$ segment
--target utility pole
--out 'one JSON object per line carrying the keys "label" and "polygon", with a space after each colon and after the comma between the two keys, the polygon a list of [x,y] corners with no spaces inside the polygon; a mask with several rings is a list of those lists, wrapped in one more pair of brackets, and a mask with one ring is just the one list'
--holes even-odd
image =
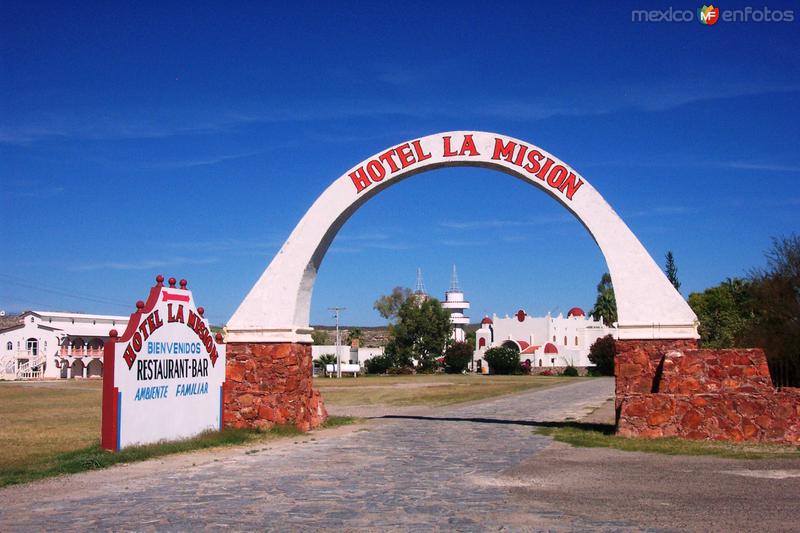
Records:
{"label": "utility pole", "polygon": [[347,309],[344,307],[332,307],[327,309],[333,312],[336,319],[336,348],[337,370],[337,379],[342,377],[341,367],[340,344],[340,332],[339,328],[340,322],[340,312]]}

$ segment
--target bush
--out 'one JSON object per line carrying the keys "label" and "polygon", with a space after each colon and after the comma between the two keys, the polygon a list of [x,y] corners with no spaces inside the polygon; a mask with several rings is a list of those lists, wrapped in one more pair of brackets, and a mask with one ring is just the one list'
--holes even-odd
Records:
{"label": "bush", "polygon": [[388,369],[388,374],[393,375],[411,375],[415,373],[414,369],[410,367],[392,367]]}
{"label": "bush", "polygon": [[578,377],[579,373],[577,368],[571,365],[568,365],[564,370],[562,374],[563,376],[574,377]]}
{"label": "bush", "polygon": [[380,355],[372,358],[366,361],[365,365],[366,371],[370,374],[383,374],[387,372],[391,366],[392,362],[388,356],[384,355]]}
{"label": "bush", "polygon": [[616,344],[611,334],[607,336],[597,339],[590,348],[589,359],[596,367],[597,372],[601,375],[614,376],[614,360],[616,353]]}
{"label": "bush", "polygon": [[489,349],[485,352],[484,357],[489,366],[491,374],[511,374],[519,372],[520,368],[520,356],[519,352],[507,347],[497,347]]}
{"label": "bush", "polygon": [[461,342],[457,342],[449,346],[446,351],[444,358],[444,362],[445,372],[450,373],[461,373],[465,371],[472,360],[473,355],[473,351],[469,344]]}

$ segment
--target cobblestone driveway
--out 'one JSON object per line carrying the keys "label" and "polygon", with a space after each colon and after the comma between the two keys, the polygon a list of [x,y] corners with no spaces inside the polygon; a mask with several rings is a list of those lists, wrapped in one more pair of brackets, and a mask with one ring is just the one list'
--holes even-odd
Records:
{"label": "cobblestone driveway", "polygon": [[[187,455],[0,490],[0,531],[128,530],[165,531],[230,530],[327,530],[331,529],[428,531],[433,530],[561,530],[557,514],[531,513],[508,494],[518,481],[503,474],[549,445],[550,439],[533,434],[530,421],[555,421],[579,417],[613,395],[613,379],[595,379],[478,403],[372,420],[361,429],[350,428],[301,438],[298,442],[275,445],[257,451],[242,449]],[[621,524],[579,523],[578,529],[618,530]]]}

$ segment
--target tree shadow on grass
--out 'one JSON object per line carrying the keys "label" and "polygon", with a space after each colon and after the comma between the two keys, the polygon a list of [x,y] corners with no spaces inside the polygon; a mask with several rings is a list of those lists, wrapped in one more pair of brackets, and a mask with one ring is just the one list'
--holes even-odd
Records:
{"label": "tree shadow on grass", "polygon": [[397,419],[431,421],[456,422],[479,423],[505,425],[516,425],[537,428],[575,428],[585,430],[598,432],[607,435],[615,435],[616,427],[612,424],[592,423],[576,421],[546,421],[514,420],[479,417],[443,417],[412,415],[385,415],[378,417],[373,417],[377,419]]}

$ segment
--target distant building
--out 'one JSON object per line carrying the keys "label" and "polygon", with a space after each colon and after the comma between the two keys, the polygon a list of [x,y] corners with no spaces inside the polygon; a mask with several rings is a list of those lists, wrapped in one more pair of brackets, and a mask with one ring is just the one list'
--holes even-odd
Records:
{"label": "distant building", "polygon": [[16,318],[15,322],[0,329],[0,379],[69,378],[103,377],[103,348],[109,337],[109,331],[116,328],[121,334],[127,326],[129,316],[98,315],[43,311],[26,311]]}
{"label": "distant building", "polygon": [[512,317],[499,318],[496,314],[491,318],[485,317],[476,333],[476,349],[474,353],[475,369],[485,365],[483,357],[488,349],[500,346],[508,346],[519,350],[521,362],[529,359],[532,367],[563,367],[567,366],[584,367],[593,366],[588,357],[591,345],[599,338],[610,334],[616,336],[616,328],[605,326],[601,320],[586,316],[582,309],[575,307],[568,312],[567,318],[560,314],[556,317],[549,316],[537,317],[529,316],[522,308]]}
{"label": "distant building", "polygon": [[460,288],[455,264],[453,269],[450,288],[445,294],[445,298],[442,303],[442,307],[450,311],[450,322],[452,326],[451,337],[455,342],[465,342],[466,338],[464,327],[469,324],[469,317],[464,315],[464,311],[470,308],[470,303],[464,299],[464,293]]}
{"label": "distant building", "polygon": [[[361,347],[358,340],[354,340],[350,345],[339,345],[339,351],[342,364],[357,364],[363,369],[366,362],[374,357],[379,356],[384,354],[384,347]],[[312,360],[317,361],[321,355],[327,354],[336,355],[336,344],[332,345],[312,345]]]}

